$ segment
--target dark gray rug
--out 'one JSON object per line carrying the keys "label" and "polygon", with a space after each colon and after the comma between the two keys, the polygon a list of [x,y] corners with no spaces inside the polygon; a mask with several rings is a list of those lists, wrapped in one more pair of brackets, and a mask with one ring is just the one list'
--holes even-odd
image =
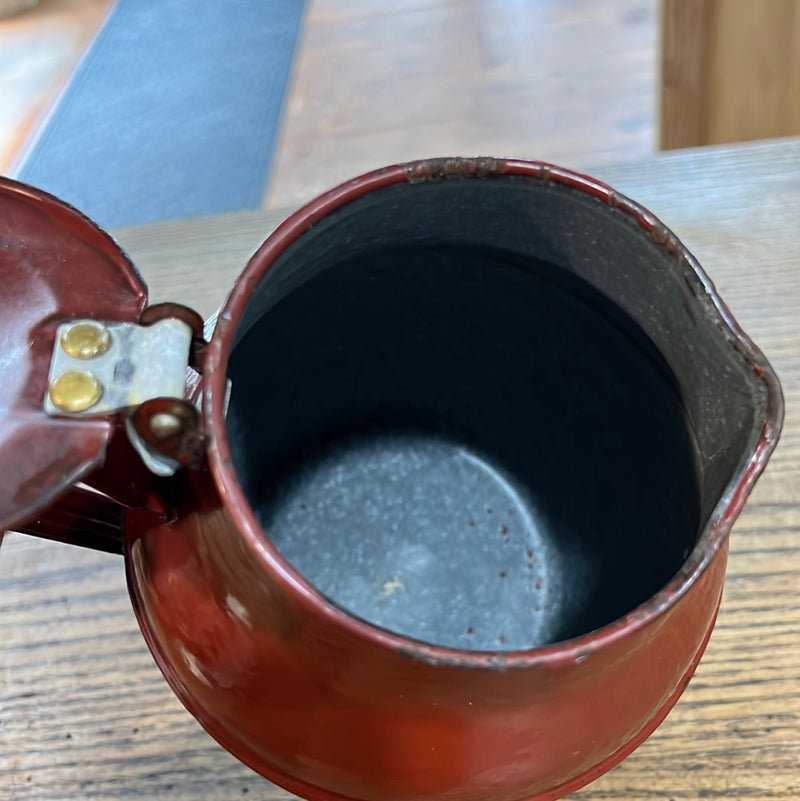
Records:
{"label": "dark gray rug", "polygon": [[284,96],[305,0],[221,0],[212,3],[193,0],[120,0],[18,172],[19,179],[42,188],[70,202],[105,227],[112,228],[259,207],[262,198],[278,130]]}

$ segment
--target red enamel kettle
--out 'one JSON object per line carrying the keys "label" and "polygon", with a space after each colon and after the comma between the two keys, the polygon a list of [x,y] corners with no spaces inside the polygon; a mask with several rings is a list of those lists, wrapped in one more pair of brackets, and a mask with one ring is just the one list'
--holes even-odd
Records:
{"label": "red enamel kettle", "polygon": [[120,248],[80,213],[36,189],[0,178],[0,378],[0,530],[16,530],[124,554],[131,597],[145,639],[170,686],[210,734],[252,769],[305,798],[329,801],[510,801],[555,799],[587,783],[624,758],[658,726],[686,686],[710,637],[720,599],[731,527],[776,444],[782,419],[782,395],[773,369],[736,323],[692,255],[652,214],[598,181],[543,163],[482,158],[432,160],[385,168],[341,185],[293,214],[258,248],[222,306],[211,332],[194,312],[176,303],[148,307],[146,287]]}

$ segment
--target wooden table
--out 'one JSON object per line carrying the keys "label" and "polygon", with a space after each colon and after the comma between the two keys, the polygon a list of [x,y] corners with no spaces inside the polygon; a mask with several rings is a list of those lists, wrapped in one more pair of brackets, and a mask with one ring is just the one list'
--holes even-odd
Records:
{"label": "wooden table", "polygon": [[[787,417],[781,445],[733,533],[729,570],[721,616],[707,653],[690,688],[657,733],[622,765],[571,798],[587,801],[613,800],[786,799],[800,799],[800,139],[754,145],[692,151],[596,171],[597,176],[647,205],[679,233],[704,264],[739,319],[778,369],[786,393]],[[16,801],[56,801],[124,798],[225,801],[246,797],[271,801],[292,797],[260,779],[215,744],[186,713],[162,679],[138,631],[125,591],[122,559],[11,534],[0,549],[0,798]],[[256,212],[121,231],[117,234],[150,283],[153,300],[177,299],[207,314],[216,307],[250,253],[283,215],[275,212]]]}

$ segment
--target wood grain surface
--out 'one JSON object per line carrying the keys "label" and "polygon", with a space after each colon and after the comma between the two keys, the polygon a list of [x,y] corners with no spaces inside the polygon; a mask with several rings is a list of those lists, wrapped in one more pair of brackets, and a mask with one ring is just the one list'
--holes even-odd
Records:
{"label": "wood grain surface", "polygon": [[737,0],[662,0],[660,32],[660,146],[665,149],[724,143],[800,134],[800,0],[760,0],[756,3]]}
{"label": "wood grain surface", "polygon": [[113,5],[113,0],[41,0],[34,8],[16,16],[0,18],[0,173],[13,174],[82,57],[101,28]]}
{"label": "wood grain surface", "polygon": [[282,131],[265,200],[271,209],[300,202],[309,188],[316,193],[349,177],[393,161],[445,155],[501,155],[562,161],[585,166],[647,156],[653,152],[656,93],[657,0],[538,0],[529,3],[504,0],[309,0],[284,112]]}
{"label": "wood grain surface", "polygon": [[[648,206],[680,234],[704,264],[735,314],[779,370],[787,400],[787,419],[781,445],[735,529],[722,611],[707,653],[688,691],[655,735],[616,769],[571,797],[577,801],[691,801],[729,799],[797,801],[800,796],[800,139],[764,144],[688,151],[632,164],[599,168],[593,173]],[[160,676],[139,633],[127,599],[121,559],[11,534],[0,549],[0,798],[16,801],[69,801],[124,798],[225,801],[242,798],[275,801],[292,797],[256,776],[215,744],[182,708]],[[284,214],[261,212],[124,230],[117,233],[151,285],[154,301],[170,298],[193,304],[206,315],[214,309],[252,250]]]}

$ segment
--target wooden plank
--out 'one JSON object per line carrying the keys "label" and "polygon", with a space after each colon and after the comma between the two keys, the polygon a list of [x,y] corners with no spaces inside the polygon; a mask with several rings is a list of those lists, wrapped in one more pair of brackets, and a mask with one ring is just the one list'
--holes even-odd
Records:
{"label": "wooden plank", "polygon": [[[600,780],[571,796],[576,801],[702,801],[796,801],[800,796],[800,512],[800,272],[797,268],[800,236],[800,140],[688,151],[636,163],[599,168],[591,172],[647,205],[678,232],[700,258],[741,321],[781,373],[787,400],[787,419],[781,445],[733,533],[728,576],[718,626],[695,679],[663,725],[636,753]],[[0,553],[0,797],[14,801],[77,801],[130,798],[221,801],[243,798],[276,801],[293,797],[260,779],[214,743],[181,707],[159,674],[138,631],[125,592],[122,561],[114,557],[9,534]],[[151,284],[155,300],[170,298],[200,306],[205,313],[214,309],[247,257],[285,212],[258,212],[118,231],[118,235]]]}
{"label": "wooden plank", "polygon": [[0,162],[0,173],[9,174],[14,169],[72,75],[73,71],[104,23],[113,5],[112,0],[46,0],[24,14],[0,20]]}
{"label": "wooden plank", "polygon": [[411,0],[402,3],[325,0],[311,0],[286,106],[282,134],[264,203],[271,208],[296,204],[358,173],[396,162],[442,155],[502,155],[535,158],[576,166],[626,160],[652,153],[655,109],[656,0],[543,0],[513,4],[503,0]]}
{"label": "wooden plank", "polygon": [[743,3],[732,0],[717,0],[712,21],[717,32],[715,43],[710,49],[713,55],[709,75],[710,112],[707,143],[730,142],[796,134],[800,131],[800,0],[762,0],[758,3]]}
{"label": "wooden plank", "polygon": [[661,43],[660,146],[666,149],[800,134],[800,0],[760,0],[756,3],[737,0],[662,0]]}
{"label": "wooden plank", "polygon": [[707,51],[705,43],[709,35],[707,30],[709,25],[707,0],[662,0],[660,22],[660,85],[659,108],[659,146],[663,149],[686,147],[703,144],[707,135],[707,112],[706,87],[702,77],[707,71]]}

